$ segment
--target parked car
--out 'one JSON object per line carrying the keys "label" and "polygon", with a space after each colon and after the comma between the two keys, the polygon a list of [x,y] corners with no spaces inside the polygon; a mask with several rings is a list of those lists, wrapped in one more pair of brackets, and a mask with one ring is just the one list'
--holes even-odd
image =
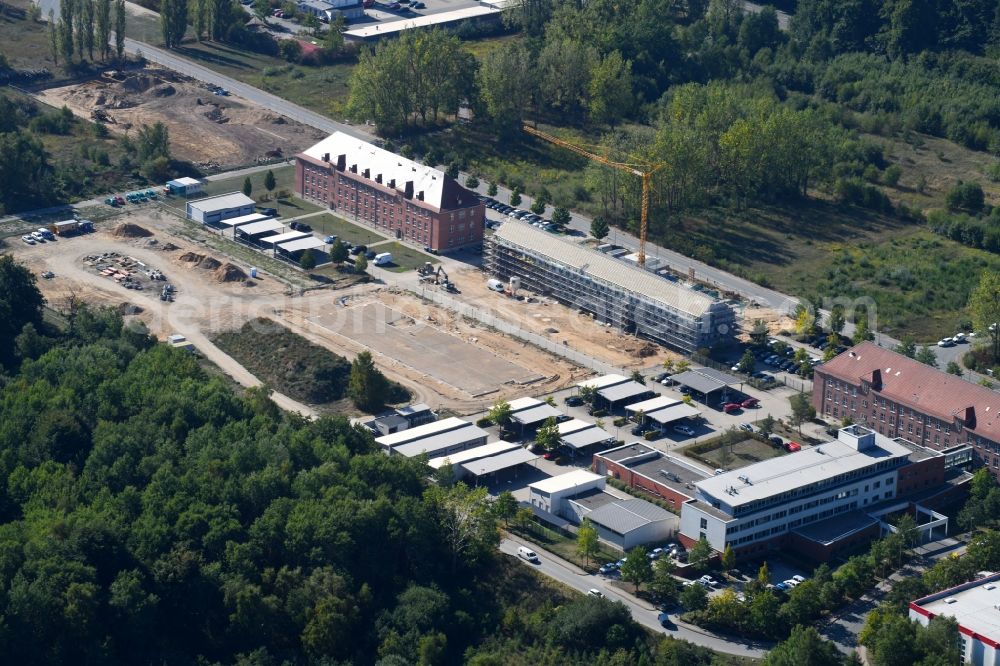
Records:
{"label": "parked car", "polygon": [[631,429],[631,434],[635,436],[640,436],[644,435],[647,431],[647,427],[641,424],[638,424]]}
{"label": "parked car", "polygon": [[652,550],[648,555],[649,559],[654,560],[659,559],[665,552],[663,548],[657,547]]}
{"label": "parked car", "polygon": [[781,582],[774,585],[774,589],[782,592],[786,592],[792,588],[784,582]]}
{"label": "parked car", "polygon": [[749,423],[744,422],[739,424],[738,428],[743,431],[749,433],[753,433],[755,428]]}
{"label": "parked car", "polygon": [[257,206],[257,210],[260,214],[272,216],[276,216],[278,213],[277,209],[272,207],[267,207]]}
{"label": "parked car", "polygon": [[750,397],[742,401],[741,406],[743,408],[756,408],[759,404],[759,399]]}
{"label": "parked car", "polygon": [[419,1],[411,4],[411,8],[416,9],[423,9],[427,6],[423,2]]}
{"label": "parked car", "polygon": [[946,337],[938,341],[937,346],[942,347],[950,347],[955,346],[954,340],[950,337]]}
{"label": "parked car", "polygon": [[29,235],[25,235],[21,237],[22,241],[27,244],[32,245],[36,244],[35,240]]}
{"label": "parked car", "polygon": [[790,441],[784,444],[785,449],[788,453],[801,451],[801,446],[798,442]]}
{"label": "parked car", "polygon": [[780,436],[771,436],[767,439],[769,439],[770,444],[775,447],[783,447],[784,443]]}
{"label": "parked car", "polygon": [[338,236],[334,235],[328,235],[324,237],[324,243],[332,245],[334,243],[338,240]]}
{"label": "parked car", "polygon": [[783,581],[783,584],[789,587],[789,588],[793,588],[799,585],[799,581],[797,581],[793,579],[790,579]]}
{"label": "parked car", "polygon": [[606,563],[599,568],[599,573],[603,575],[610,575],[617,571],[617,568],[614,563]]}
{"label": "parked car", "polygon": [[544,460],[552,461],[559,457],[557,451],[546,451],[543,456]]}
{"label": "parked car", "polygon": [[578,396],[573,395],[565,398],[565,404],[568,406],[579,406],[583,405],[583,399]]}
{"label": "parked car", "polygon": [[800,575],[793,575],[790,579],[797,582],[795,583],[801,583],[805,582],[806,578]]}
{"label": "parked car", "polygon": [[741,410],[741,403],[729,402],[723,405],[722,408],[723,412],[729,414],[737,412]]}
{"label": "parked car", "polygon": [[50,271],[46,271],[41,274],[42,278],[46,279],[50,279],[54,278],[54,273]]}
{"label": "parked car", "polygon": [[376,251],[372,250],[366,250],[365,255],[366,259],[371,260],[375,259],[378,253]]}
{"label": "parked car", "polygon": [[666,629],[675,629],[676,625],[669,619],[669,614],[665,612],[661,612],[658,616],[658,620],[662,626]]}
{"label": "parked car", "polygon": [[689,437],[695,434],[693,429],[688,426],[684,425],[677,425],[672,429],[676,432],[684,435]]}
{"label": "parked car", "polygon": [[588,596],[589,596],[600,598],[604,598],[604,594],[599,590],[595,588],[591,588],[588,592]]}

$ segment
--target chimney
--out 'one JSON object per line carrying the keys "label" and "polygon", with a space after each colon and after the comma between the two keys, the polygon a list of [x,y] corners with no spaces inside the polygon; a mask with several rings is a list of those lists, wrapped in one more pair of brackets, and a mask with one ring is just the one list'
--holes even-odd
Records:
{"label": "chimney", "polygon": [[383,180],[382,174],[376,174],[375,179],[376,182],[380,184],[382,184],[382,180]]}
{"label": "chimney", "polygon": [[362,176],[366,179],[370,179],[370,169],[367,168],[362,171]]}
{"label": "chimney", "polygon": [[881,390],[882,386],[882,378],[880,369],[875,369],[872,373],[870,384],[871,388],[876,391]]}
{"label": "chimney", "polygon": [[421,201],[425,200],[424,199],[424,191],[419,191],[416,196],[417,199]]}
{"label": "chimney", "polygon": [[854,449],[858,451],[862,451],[875,446],[875,431],[856,424],[841,429],[838,433],[838,440]]}
{"label": "chimney", "polygon": [[396,180],[394,178],[389,180],[388,187],[395,189],[396,184]]}
{"label": "chimney", "polygon": [[336,166],[337,170],[342,171],[346,170],[346,154],[338,155],[337,160]]}
{"label": "chimney", "polygon": [[330,161],[330,153],[324,153],[323,156],[323,161],[329,163]]}
{"label": "chimney", "polygon": [[357,174],[358,172],[358,164],[354,164],[350,166],[349,170],[353,173]]}
{"label": "chimney", "polygon": [[409,199],[409,198],[413,198],[414,192],[414,185],[413,181],[406,181],[404,189],[404,196]]}

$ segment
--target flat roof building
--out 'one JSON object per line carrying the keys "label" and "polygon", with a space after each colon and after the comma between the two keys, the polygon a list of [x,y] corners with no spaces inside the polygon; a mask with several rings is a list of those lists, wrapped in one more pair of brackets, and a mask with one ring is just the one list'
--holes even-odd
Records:
{"label": "flat roof building", "polygon": [[609,324],[626,333],[632,333],[678,350],[690,353],[729,338],[736,332],[735,314],[729,305],[683,285],[666,280],[641,268],[615,259],[603,253],[553,235],[523,222],[512,220],[504,222],[487,241],[484,254],[484,269],[492,277],[506,281],[513,277],[519,278],[524,289],[553,297],[564,304],[592,315],[596,321]]}
{"label": "flat roof building", "polygon": [[576,470],[529,484],[529,504],[539,512],[546,513],[570,519],[572,515],[566,503],[571,498],[596,489],[603,490],[605,486],[605,478],[586,470]]}
{"label": "flat roof building", "polygon": [[430,458],[442,457],[454,453],[486,444],[489,433],[479,427],[455,417],[452,417],[376,438],[376,442],[385,448],[389,454],[398,454],[407,457],[415,457],[424,453]]}
{"label": "flat roof building", "polygon": [[978,666],[1000,666],[1000,595],[1000,573],[992,575],[932,594],[909,603],[909,618],[925,626],[936,616],[947,616],[956,620],[962,641],[962,662]]}
{"label": "flat roof building", "polygon": [[599,537],[606,542],[612,544],[625,551],[640,545],[656,542],[665,542],[675,534],[678,526],[678,517],[666,510],[642,499],[618,500],[598,507],[584,516],[597,528]]}
{"label": "flat roof building", "polygon": [[680,511],[683,504],[694,497],[696,483],[707,478],[708,474],[699,468],[678,458],[663,453],[645,444],[639,442],[621,446],[595,454],[592,464],[592,469],[595,473],[611,478],[618,479],[630,487],[644,491],[656,498],[669,503],[675,510]]}
{"label": "flat roof building", "polygon": [[773,548],[786,543],[801,547],[817,559],[823,559],[837,549],[877,535],[882,525],[877,524],[873,530],[845,529],[842,536],[850,537],[849,543],[836,539],[840,525],[821,530],[816,524],[858,510],[878,517],[882,515],[881,507],[898,505],[902,511],[911,506],[908,501],[899,502],[901,495],[920,487],[939,486],[944,483],[944,456],[911,443],[887,438],[859,424],[840,429],[836,440],[704,479],[694,484],[692,499],[683,503],[680,539],[688,546],[704,536],[714,550],[721,551],[729,544],[739,556]]}
{"label": "flat roof building", "polygon": [[917,444],[942,451],[958,445],[972,446],[975,466],[986,466],[1000,480],[1000,394],[988,389],[869,342],[863,342],[815,369],[813,403],[817,413],[836,420],[849,418],[888,437],[902,437]]}
{"label": "flat roof building", "polygon": [[254,200],[239,191],[187,202],[186,207],[187,218],[208,225],[218,225],[222,220],[249,215],[254,212],[255,204]]}
{"label": "flat roof building", "polygon": [[306,199],[314,201],[371,226],[382,233],[443,252],[482,242],[486,209],[475,194],[441,171],[395,154],[341,132],[336,132],[296,156],[295,192]]}
{"label": "flat roof building", "polygon": [[189,177],[180,178],[168,181],[165,185],[167,190],[172,194],[183,196],[188,196],[202,192],[203,185],[201,181],[197,179]]}

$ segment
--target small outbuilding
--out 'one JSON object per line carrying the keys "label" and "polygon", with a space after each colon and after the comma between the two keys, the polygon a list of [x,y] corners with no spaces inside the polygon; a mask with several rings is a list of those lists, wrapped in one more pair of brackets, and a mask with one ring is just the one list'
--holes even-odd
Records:
{"label": "small outbuilding", "polygon": [[186,208],[188,219],[208,225],[216,226],[224,220],[248,215],[254,212],[255,206],[254,200],[240,192],[233,192],[188,202]]}
{"label": "small outbuilding", "polygon": [[201,193],[203,186],[202,182],[197,179],[189,177],[183,177],[166,182],[165,187],[169,194],[184,196],[192,196],[190,195]]}

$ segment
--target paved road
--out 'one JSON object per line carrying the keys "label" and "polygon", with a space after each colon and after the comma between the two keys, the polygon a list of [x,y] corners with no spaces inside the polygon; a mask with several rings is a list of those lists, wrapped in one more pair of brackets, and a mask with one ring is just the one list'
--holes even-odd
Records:
{"label": "paved road", "polygon": [[518,561],[542,574],[584,594],[591,588],[599,589],[607,598],[623,603],[628,609],[636,622],[658,633],[664,633],[724,653],[756,658],[762,658],[771,645],[746,641],[742,639],[729,639],[713,635],[690,625],[677,622],[675,617],[670,618],[677,624],[677,630],[666,631],[657,620],[659,610],[609,584],[607,579],[588,574],[572,564],[530,543],[504,538],[499,546],[502,552],[516,557],[518,545],[527,545],[540,556],[539,564],[529,563],[518,557]]}

